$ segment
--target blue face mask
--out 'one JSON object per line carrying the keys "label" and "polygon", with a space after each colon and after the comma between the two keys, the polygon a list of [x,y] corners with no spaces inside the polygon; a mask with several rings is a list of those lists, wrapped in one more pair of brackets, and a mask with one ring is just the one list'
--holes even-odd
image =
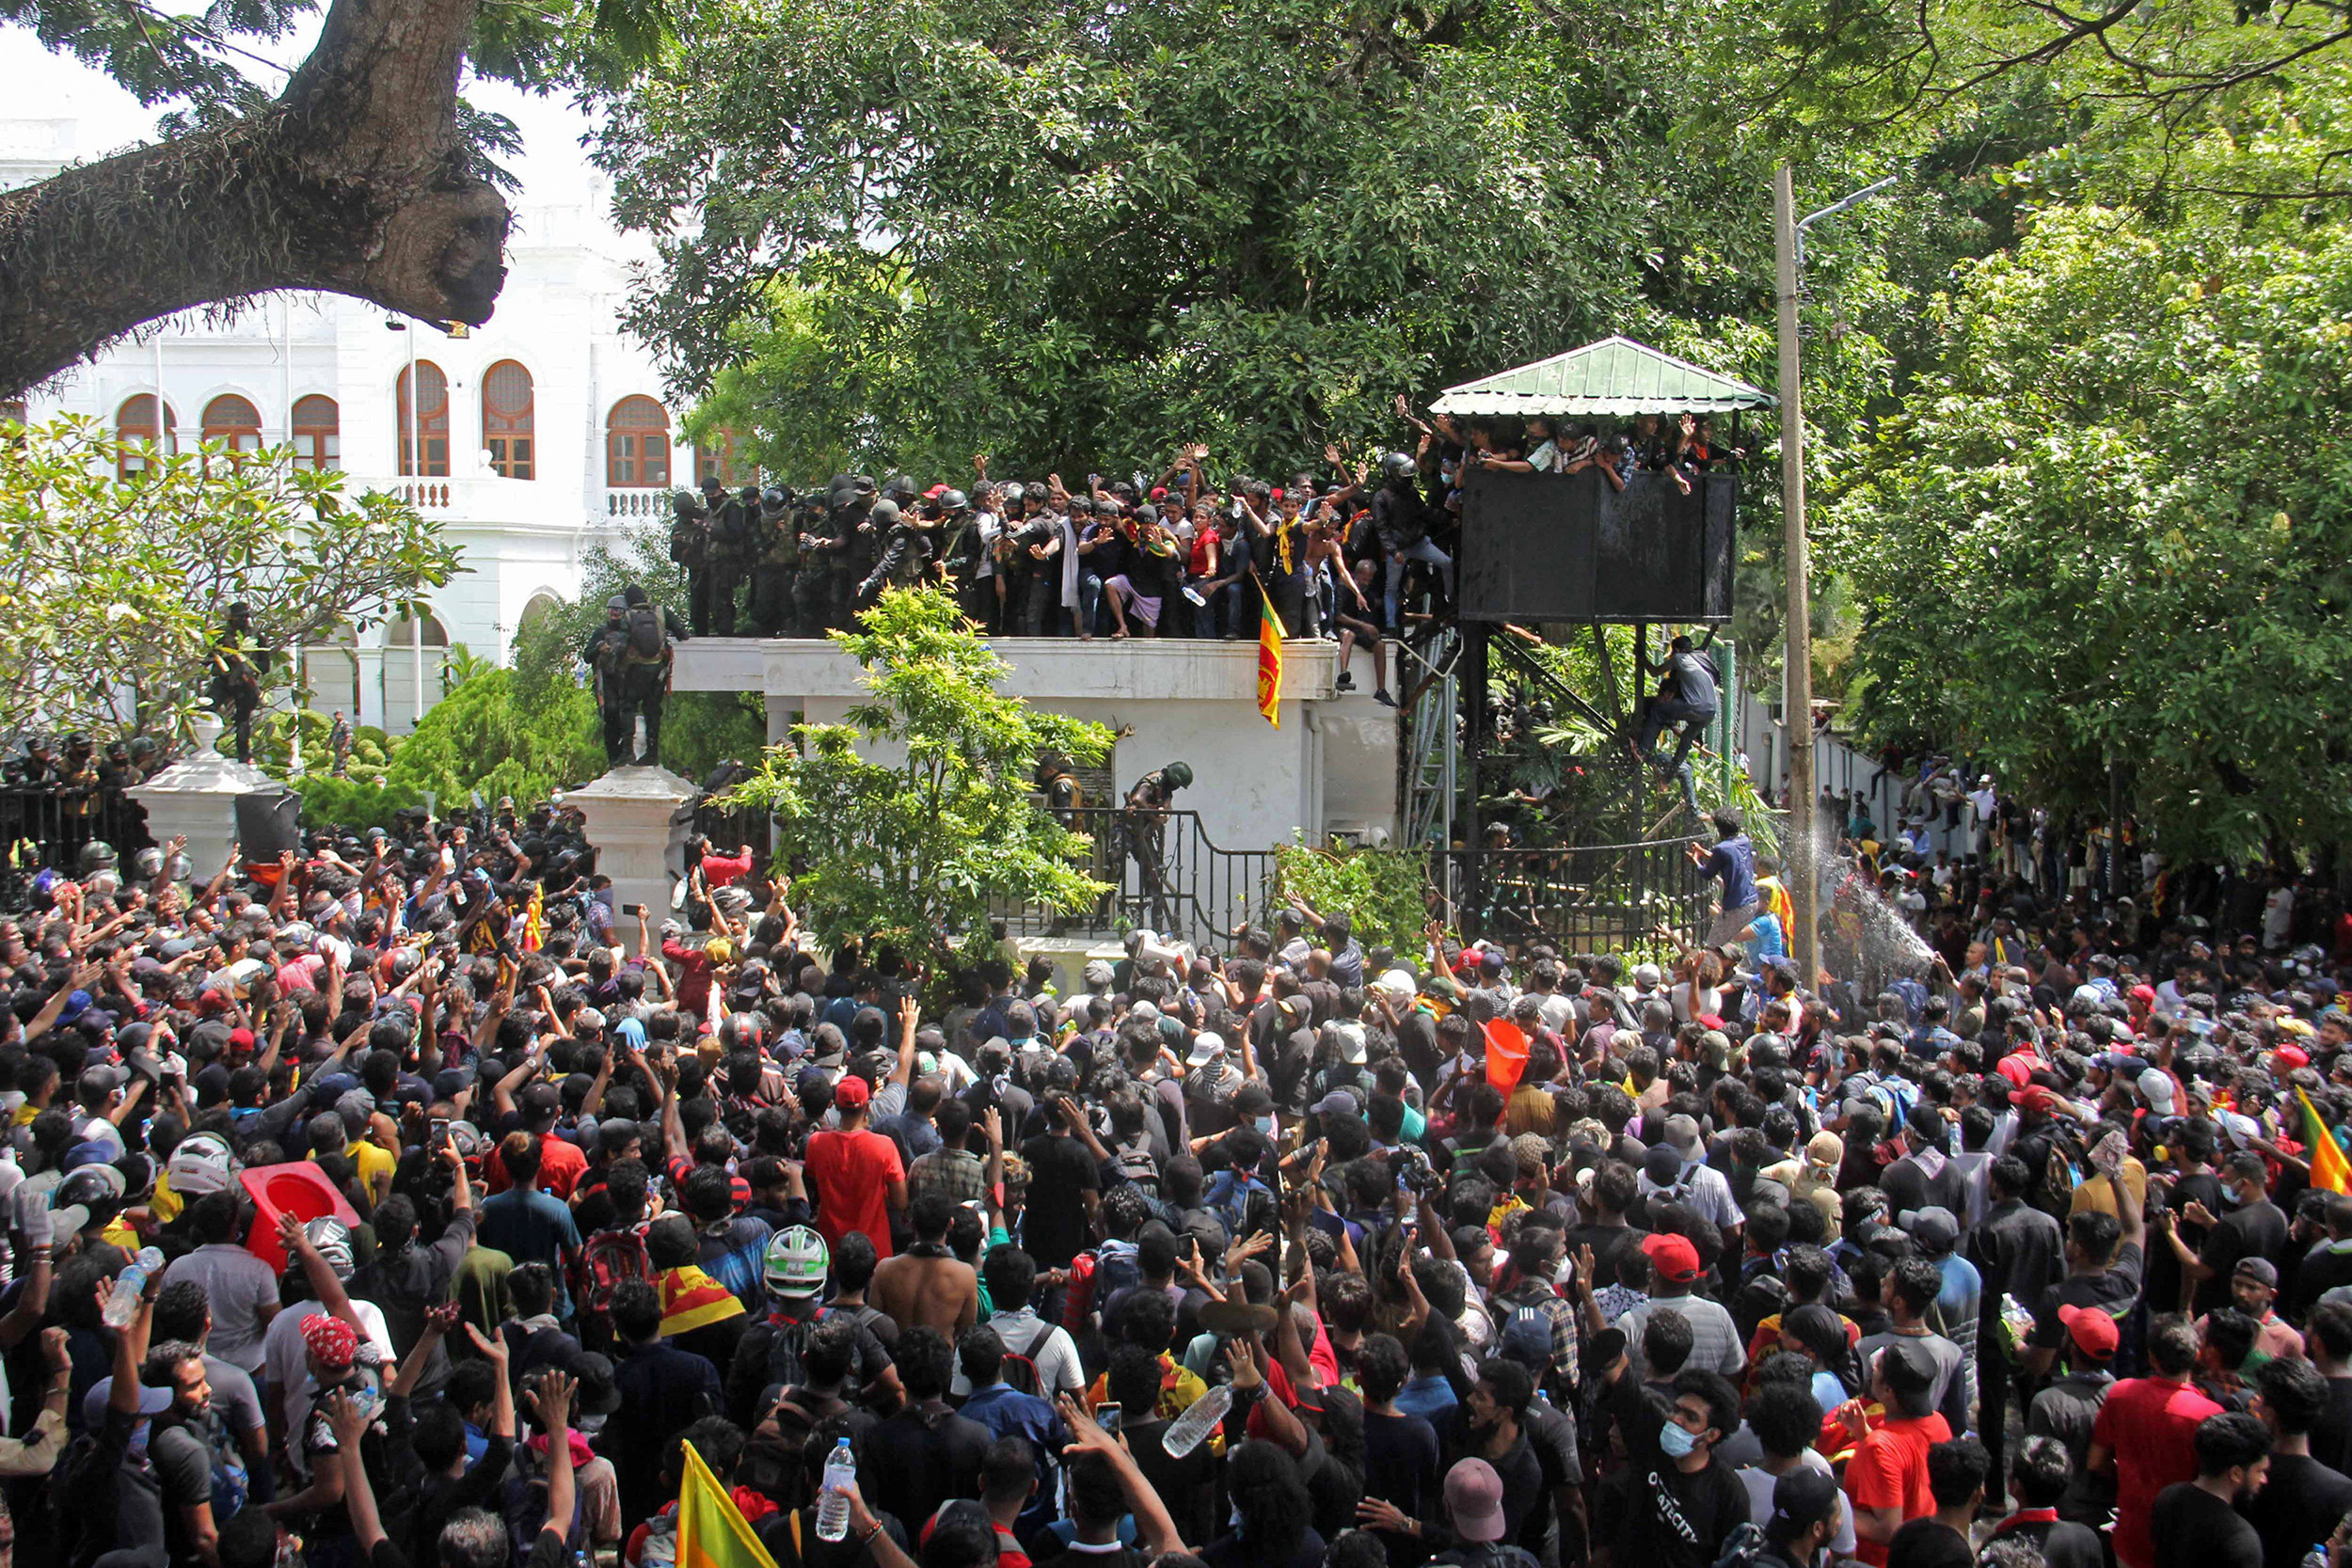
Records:
{"label": "blue face mask", "polygon": [[1680,1458],[1693,1452],[1699,1438],[1677,1422],[1669,1420],[1661,1431],[1661,1446],[1669,1458]]}
{"label": "blue face mask", "polygon": [[1260,1132],[1269,1138],[1275,1137],[1277,1132],[1276,1119],[1271,1114],[1255,1117],[1255,1125]]}

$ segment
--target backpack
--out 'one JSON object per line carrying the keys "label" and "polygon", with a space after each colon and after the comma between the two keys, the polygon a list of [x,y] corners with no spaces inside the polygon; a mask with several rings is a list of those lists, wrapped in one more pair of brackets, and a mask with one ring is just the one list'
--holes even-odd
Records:
{"label": "backpack", "polygon": [[1714,1568],[1747,1568],[1758,1562],[1766,1545],[1766,1538],[1762,1529],[1752,1521],[1740,1523],[1726,1535],[1724,1546],[1715,1560]]}
{"label": "backpack", "polygon": [[804,1460],[806,1445],[822,1423],[794,1400],[798,1386],[787,1386],[773,1409],[761,1419],[746,1445],[737,1473],[739,1480],[789,1512],[815,1500]]}
{"label": "backpack", "polygon": [[1133,1243],[1105,1242],[1097,1249],[1094,1277],[1094,1299],[1099,1304],[1106,1303],[1121,1290],[1140,1285],[1142,1280],[1138,1251]]}
{"label": "backpack", "polygon": [[658,612],[648,604],[641,603],[629,607],[627,621],[628,656],[634,662],[655,662],[660,658],[667,641]]}
{"label": "backpack", "polygon": [[619,1285],[631,1281],[652,1281],[653,1272],[641,1227],[623,1226],[594,1232],[585,1244],[579,1268],[579,1308],[582,1319],[608,1324],[613,1293]]}
{"label": "backpack", "polygon": [[697,514],[675,515],[671,529],[669,549],[670,559],[674,563],[686,566],[697,566],[704,563],[707,551],[709,535],[707,519]]}
{"label": "backpack", "polygon": [[1036,1363],[1027,1355],[1008,1351],[1000,1361],[999,1378],[1004,1385],[1018,1392],[1041,1398],[1047,1398]]}

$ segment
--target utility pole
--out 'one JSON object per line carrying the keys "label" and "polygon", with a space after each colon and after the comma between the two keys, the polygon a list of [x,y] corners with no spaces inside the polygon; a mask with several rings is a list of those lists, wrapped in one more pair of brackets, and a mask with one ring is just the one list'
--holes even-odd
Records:
{"label": "utility pole", "polygon": [[1784,493],[1786,616],[1784,731],[1788,740],[1788,819],[1783,864],[1793,907],[1794,929],[1786,934],[1803,988],[1809,990],[1818,984],[1813,733],[1811,715],[1808,558],[1799,334],[1800,245],[1789,165],[1777,166],[1774,178],[1774,228],[1777,281],[1778,388]]}

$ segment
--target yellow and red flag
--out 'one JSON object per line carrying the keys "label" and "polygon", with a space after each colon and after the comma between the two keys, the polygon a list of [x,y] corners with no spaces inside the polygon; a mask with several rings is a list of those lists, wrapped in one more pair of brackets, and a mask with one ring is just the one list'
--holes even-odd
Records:
{"label": "yellow and red flag", "polygon": [[2309,1183],[2313,1187],[2339,1194],[2352,1193],[2352,1164],[2302,1089],[2297,1088],[2296,1097],[2303,1115],[2304,1142],[2308,1146],[2310,1165]]}
{"label": "yellow and red flag", "polygon": [[1285,632],[1270,600],[1261,589],[1262,621],[1258,646],[1257,703],[1262,715],[1279,730],[1279,704],[1280,700],[1283,672],[1283,641]]}
{"label": "yellow and red flag", "polygon": [[690,1443],[682,1445],[685,1465],[676,1518],[675,1568],[777,1568],[773,1560],[726,1490]]}

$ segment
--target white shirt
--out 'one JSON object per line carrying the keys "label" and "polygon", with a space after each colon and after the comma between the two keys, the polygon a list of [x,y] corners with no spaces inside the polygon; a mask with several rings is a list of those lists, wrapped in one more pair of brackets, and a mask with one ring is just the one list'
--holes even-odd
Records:
{"label": "white shirt", "polygon": [[[302,1321],[324,1310],[315,1300],[289,1305],[271,1321],[262,1343],[270,1399],[280,1402],[288,1417],[285,1431],[298,1439],[290,1443],[290,1450],[299,1451],[299,1437],[316,1394],[316,1384],[310,1376],[301,1329]],[[389,1368],[396,1358],[382,1308],[371,1302],[355,1298],[352,1305]]]}
{"label": "white shirt", "polygon": [[[1779,1479],[1759,1466],[1743,1466],[1734,1472],[1747,1491],[1754,1523],[1760,1528],[1768,1527],[1774,1512],[1774,1490]],[[1857,1549],[1851,1507],[1840,1508],[1841,1521],[1837,1533],[1827,1543],[1834,1560],[1851,1557]],[[1834,1475],[1830,1463],[1810,1447],[1800,1454],[1798,1466]]]}

